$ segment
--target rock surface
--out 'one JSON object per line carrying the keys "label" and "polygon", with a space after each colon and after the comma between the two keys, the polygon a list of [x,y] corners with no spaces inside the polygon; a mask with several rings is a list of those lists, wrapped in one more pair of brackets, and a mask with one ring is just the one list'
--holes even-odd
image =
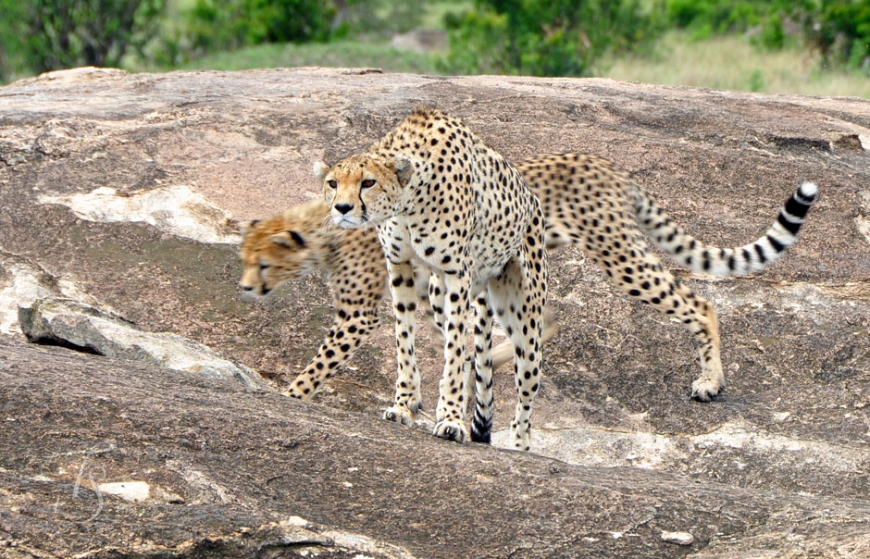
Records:
{"label": "rock surface", "polygon": [[[870,339],[870,102],[857,99],[760,95],[591,80],[488,77],[444,78],[314,68],[230,73],[127,74],[112,70],[82,69],[46,75],[0,88],[0,477],[0,556],[199,557],[206,555],[288,557],[870,557]],[[585,151],[613,159],[629,170],[690,233],[719,246],[741,245],[764,231],[789,193],[804,179],[819,182],[821,195],[797,244],[784,259],[759,275],[727,280],[677,273],[718,307],[728,387],[717,401],[704,405],[687,397],[698,367],[688,333],[616,292],[576,248],[553,254],[551,301],[563,330],[547,348],[544,383],[533,414],[533,453],[525,455],[478,445],[460,446],[377,420],[391,395],[394,363],[391,328],[385,326],[313,403],[299,403],[274,393],[136,361],[25,343],[17,310],[54,296],[103,310],[147,333],[170,332],[211,348],[228,361],[257,370],[277,387],[306,366],[331,321],[330,290],[316,277],[294,283],[257,305],[238,298],[234,220],[257,218],[319,194],[310,164],[362,150],[418,105],[433,105],[461,117],[487,142],[513,160],[544,152]],[[427,403],[435,402],[440,359],[432,337],[424,331],[418,352]],[[496,374],[498,446],[514,406],[511,375],[505,369]],[[98,488],[139,487],[138,500]]]}
{"label": "rock surface", "polygon": [[36,300],[29,306],[19,306],[19,322],[22,330],[29,341],[48,345],[57,345],[84,352],[136,361],[147,361],[169,369],[195,372],[204,377],[240,383],[245,386],[269,389],[269,384],[255,371],[243,366],[238,366],[218,356],[207,347],[174,334],[142,332],[133,325],[117,317],[85,304],[65,299],[49,297]]}

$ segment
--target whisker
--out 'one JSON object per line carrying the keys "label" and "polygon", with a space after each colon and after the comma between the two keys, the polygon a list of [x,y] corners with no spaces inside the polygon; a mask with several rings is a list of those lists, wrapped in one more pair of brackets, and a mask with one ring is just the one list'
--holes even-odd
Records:
{"label": "whisker", "polygon": [[330,231],[334,227],[334,223],[328,211],[323,218],[320,228],[326,231]]}

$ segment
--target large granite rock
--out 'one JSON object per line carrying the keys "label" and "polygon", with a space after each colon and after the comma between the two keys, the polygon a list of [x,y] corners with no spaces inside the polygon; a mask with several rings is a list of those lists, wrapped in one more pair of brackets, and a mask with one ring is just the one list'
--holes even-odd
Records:
{"label": "large granite rock", "polygon": [[[0,442],[0,554],[12,557],[320,556],[327,557],[870,557],[870,350],[870,102],[858,99],[770,96],[588,80],[489,77],[445,78],[320,69],[130,75],[114,70],[81,69],[42,76],[0,88]],[[394,364],[391,328],[385,326],[313,403],[299,403],[267,390],[114,355],[27,344],[17,318],[47,300],[75,300],[75,308],[98,309],[144,333],[169,332],[207,346],[228,363],[257,370],[277,387],[305,367],[331,321],[330,292],[316,276],[279,290],[259,305],[238,298],[235,220],[261,217],[319,194],[310,164],[363,149],[418,105],[433,105],[460,116],[490,144],[512,159],[553,151],[586,151],[613,159],[632,172],[691,233],[718,246],[742,245],[766,229],[783,200],[803,179],[819,182],[822,196],[790,254],[763,273],[733,280],[681,275],[718,308],[728,389],[717,401],[704,405],[689,400],[687,387],[699,371],[689,334],[616,292],[576,248],[552,256],[552,305],[563,328],[547,349],[545,380],[533,414],[533,453],[527,455],[476,445],[458,445],[378,420],[391,395]],[[426,402],[435,402],[440,351],[424,329],[419,354]],[[515,400],[507,369],[496,374],[498,446]],[[64,332],[93,320],[59,321]]]}

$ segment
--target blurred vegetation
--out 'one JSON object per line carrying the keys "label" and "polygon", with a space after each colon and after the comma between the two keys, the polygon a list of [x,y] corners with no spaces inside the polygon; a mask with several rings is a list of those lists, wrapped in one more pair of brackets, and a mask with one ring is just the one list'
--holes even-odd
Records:
{"label": "blurred vegetation", "polygon": [[165,33],[161,41],[154,45],[150,55],[152,62],[160,66],[172,66],[216,52],[232,51],[245,47],[267,43],[281,43],[324,42],[331,38],[337,10],[332,3],[319,0],[196,0],[192,7],[182,14],[181,23]]}
{"label": "blurred vegetation", "polygon": [[157,37],[165,2],[161,0],[129,0],[125,1],[105,0],[0,0],[0,82],[18,74],[35,73],[84,65],[107,66],[119,66],[124,56],[131,50],[140,51]]}
{"label": "blurred vegetation", "polygon": [[[470,73],[520,74],[542,76],[589,76],[593,62],[608,52],[622,53],[649,46],[664,28],[664,22],[655,8],[658,3],[635,0],[477,0],[474,9],[457,16],[448,16],[446,24],[451,33],[449,53],[444,65],[451,72]],[[655,9],[645,9],[645,4]]]}
{"label": "blurred vegetation", "polygon": [[768,49],[779,49],[794,41],[800,41],[819,52],[824,65],[861,68],[870,76],[870,0],[668,0],[668,15],[670,23],[680,28],[691,29],[695,39],[707,38],[714,34],[721,35],[738,32],[752,32],[753,43]]}
{"label": "blurred vegetation", "polygon": [[[750,58],[787,51],[828,71],[870,77],[870,0],[52,0],[0,0],[0,83],[49,70],[85,65],[124,67],[133,70],[168,70],[178,68],[236,68],[297,65],[380,66],[389,70],[428,73],[484,73],[559,76],[601,75],[611,67],[626,68],[622,61],[643,60],[648,67],[665,53],[680,51],[672,44],[675,39],[709,45],[733,36],[755,48]],[[421,27],[440,28],[449,35],[448,45],[443,51],[423,53],[390,47],[391,37]],[[737,80],[750,90],[766,91],[779,79],[758,62]],[[672,71],[682,70],[671,62]]]}

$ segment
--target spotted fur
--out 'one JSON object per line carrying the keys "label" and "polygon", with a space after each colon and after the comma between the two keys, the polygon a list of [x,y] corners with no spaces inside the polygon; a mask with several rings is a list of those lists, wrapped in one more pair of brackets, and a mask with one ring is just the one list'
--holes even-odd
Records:
{"label": "spotted fur", "polygon": [[[548,261],[543,241],[544,224],[539,203],[517,169],[479,139],[459,120],[433,109],[424,109],[410,115],[367,152],[344,159],[333,166],[317,165],[315,170],[323,180],[325,196],[335,225],[348,228],[375,226],[386,257],[396,321],[398,375],[394,405],[385,412],[384,418],[409,424],[422,406],[415,352],[415,297],[413,265],[421,265],[431,272],[430,303],[444,335],[444,368],[439,390],[435,430],[437,436],[462,442],[466,440],[465,407],[466,326],[470,307],[474,305],[476,321],[474,333],[476,384],[485,387],[492,385],[491,332],[493,310],[515,347],[515,377],[518,399],[510,434],[514,448],[529,450],[531,405],[540,385],[542,322],[547,290]],[[492,411],[491,397],[481,400],[479,392],[471,440],[489,442]]]}
{"label": "spotted fur", "polygon": [[333,288],[336,313],[333,324],[314,358],[306,368],[290,385],[288,395],[307,400],[347,361],[379,324],[378,308],[385,292],[387,274],[382,251],[375,231],[370,229],[343,229],[327,226],[329,208],[323,200],[317,200],[297,206],[266,220],[245,222],[239,226],[242,234],[241,255],[244,269],[240,285],[245,292],[257,296],[264,296],[285,281],[298,279],[320,269]]}
{"label": "spotted fur", "polygon": [[547,247],[551,249],[564,244],[577,244],[591,260],[598,264],[612,281],[624,292],[665,314],[679,319],[698,342],[702,373],[692,384],[692,396],[701,401],[709,401],[723,389],[725,384],[720,357],[720,342],[716,313],[712,304],[693,293],[687,285],[675,279],[650,250],[644,234],[676,261],[689,269],[721,276],[739,275],[762,270],[792,245],[810,207],[817,197],[817,186],[806,182],[786,201],[774,223],[762,237],[742,247],[725,249],[709,246],[685,233],[648,194],[610,161],[587,154],[561,154],[532,159],[517,166],[540,199],[545,214]]}
{"label": "spotted fur", "polygon": [[[645,235],[679,263],[691,270],[719,275],[738,275],[762,270],[778,258],[793,244],[809,209],[817,197],[817,188],[811,183],[804,184],[786,201],[773,225],[758,239],[742,247],[721,249],[707,245],[683,232],[640,186],[609,161],[587,154],[540,155],[516,165],[541,202],[545,219],[545,244],[551,250],[566,244],[576,244],[633,298],[646,299],[657,309],[673,316],[660,297],[655,302],[652,288],[644,290],[644,280],[631,274],[650,274],[650,269],[631,267],[630,282],[625,281],[625,263],[633,250],[623,243],[622,235],[632,239],[636,257],[655,260],[645,243]],[[367,229],[322,228],[330,210],[324,202],[306,204],[265,222],[253,222],[243,227],[242,257],[245,267],[241,287],[259,295],[275,287],[280,280],[297,279],[316,267],[325,271],[336,294],[337,320],[313,361],[291,384],[290,395],[308,399],[329,374],[351,357],[354,350],[369,337],[378,317],[374,313],[370,328],[349,328],[343,318],[377,306],[389,277],[375,232]],[[698,349],[702,352],[702,375],[693,385],[693,397],[707,402],[725,386],[718,359],[719,335],[704,334],[696,325],[702,316],[715,325],[716,319],[712,306],[690,292],[691,306],[707,304],[707,315],[689,312],[697,319],[683,324],[705,337]],[[507,342],[492,350],[493,369],[513,358],[513,346]],[[285,234],[273,240],[272,235],[290,231],[307,240],[307,248],[286,241]],[[343,352],[334,335],[342,330],[349,352]],[[655,287],[655,277],[678,283],[674,278],[664,277],[653,265],[654,275],[650,287]],[[551,323],[542,338],[546,341],[558,330]],[[718,357],[704,366],[703,354]],[[357,291],[357,284],[371,286],[364,294]],[[599,200],[606,200],[605,209],[594,210]],[[476,388],[487,402],[486,386]]]}

